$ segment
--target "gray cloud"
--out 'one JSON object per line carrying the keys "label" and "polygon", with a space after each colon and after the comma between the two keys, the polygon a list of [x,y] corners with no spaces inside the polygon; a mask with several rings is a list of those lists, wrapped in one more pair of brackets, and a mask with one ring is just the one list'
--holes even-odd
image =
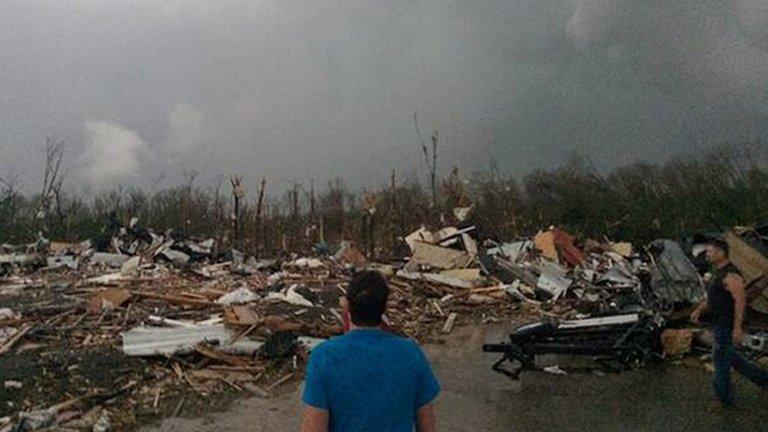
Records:
{"label": "gray cloud", "polygon": [[146,157],[147,149],[146,145],[135,132],[127,130],[119,125],[103,121],[86,121],[84,125],[87,134],[86,147],[80,162],[82,169],[76,172],[80,175],[75,178],[91,187],[100,188],[114,187],[122,182],[136,180]]}
{"label": "gray cloud", "polygon": [[[207,179],[223,174],[243,173],[251,185],[264,173],[278,187],[293,181],[325,181],[339,174],[362,186],[382,183],[393,166],[405,174],[422,172],[411,116],[418,109],[424,129],[440,129],[442,169],[454,164],[466,169],[482,168],[493,158],[510,172],[521,173],[559,163],[575,148],[607,166],[639,159],[659,160],[676,153],[717,145],[765,139],[768,134],[768,35],[768,9],[764,0],[678,0],[673,2],[617,0],[497,0],[477,2],[463,0],[361,1],[152,0],[107,2],[87,0],[73,2],[10,0],[0,3],[0,174],[17,171],[26,186],[35,186],[43,155],[37,150],[52,133],[68,141],[68,163],[73,181],[142,184],[142,179],[178,180],[184,170],[196,169]],[[115,134],[133,133],[141,143],[125,155],[130,174],[103,177],[77,174],[114,171],[89,165],[102,161],[81,154],[93,154],[93,132],[85,127],[87,120],[112,125]],[[119,139],[109,140],[98,147],[112,155],[122,152]]]}
{"label": "gray cloud", "polygon": [[190,105],[185,103],[177,103],[168,114],[168,131],[165,142],[166,150],[174,154],[185,154],[196,151],[207,141],[211,138],[205,124],[205,120],[203,116],[200,112]]}

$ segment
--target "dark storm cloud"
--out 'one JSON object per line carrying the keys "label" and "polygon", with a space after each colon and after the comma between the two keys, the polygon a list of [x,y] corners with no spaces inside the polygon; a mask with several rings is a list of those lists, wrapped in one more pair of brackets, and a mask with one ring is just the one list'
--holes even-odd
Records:
{"label": "dark storm cloud", "polygon": [[523,173],[537,166],[553,166],[575,148],[607,166],[636,159],[659,160],[672,154],[717,145],[765,139],[768,126],[768,2],[761,0],[655,0],[361,1],[113,1],[79,0],[74,2],[9,0],[0,6],[0,176],[17,173],[27,187],[35,186],[42,156],[39,149],[46,135],[56,134],[68,140],[68,176],[74,184],[89,186],[135,183],[150,187],[176,182],[184,170],[197,170],[205,180],[221,174],[244,173],[251,184],[264,173],[276,183],[323,181],[339,175],[363,186],[383,182],[392,166],[407,174],[422,172],[411,116],[418,109],[423,130],[439,129],[443,170],[454,164],[469,169],[485,166],[492,158],[511,172]]}

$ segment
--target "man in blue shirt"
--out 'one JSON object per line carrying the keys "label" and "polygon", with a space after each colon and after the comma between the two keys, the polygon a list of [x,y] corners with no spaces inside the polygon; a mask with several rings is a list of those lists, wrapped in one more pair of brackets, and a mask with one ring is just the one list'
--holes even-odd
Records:
{"label": "man in blue shirt", "polygon": [[389,289],[383,277],[376,271],[364,271],[357,274],[350,283],[346,297],[352,323],[351,330],[345,335],[331,339],[315,348],[311,354],[306,373],[306,380],[302,399],[305,405],[300,432],[413,432],[415,426],[419,432],[435,432],[435,416],[433,402],[440,391],[440,387],[423,352],[416,343],[384,331],[380,328],[388,299]]}

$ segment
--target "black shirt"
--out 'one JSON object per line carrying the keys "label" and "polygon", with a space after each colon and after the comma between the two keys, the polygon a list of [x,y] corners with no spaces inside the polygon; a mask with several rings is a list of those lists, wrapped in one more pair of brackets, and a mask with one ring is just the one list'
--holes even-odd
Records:
{"label": "black shirt", "polygon": [[708,313],[709,322],[713,325],[733,326],[735,306],[734,305],[734,299],[731,292],[726,289],[724,282],[725,277],[730,273],[740,275],[739,270],[729,262],[726,266],[714,270],[710,279],[706,287],[707,291]]}

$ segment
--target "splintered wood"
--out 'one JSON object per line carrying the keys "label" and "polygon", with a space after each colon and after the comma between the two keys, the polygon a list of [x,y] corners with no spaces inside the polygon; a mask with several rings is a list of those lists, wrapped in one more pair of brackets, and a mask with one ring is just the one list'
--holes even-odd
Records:
{"label": "splintered wood", "polygon": [[451,332],[455,324],[458,314],[454,312],[449,315],[442,329],[442,332],[447,334]]}

